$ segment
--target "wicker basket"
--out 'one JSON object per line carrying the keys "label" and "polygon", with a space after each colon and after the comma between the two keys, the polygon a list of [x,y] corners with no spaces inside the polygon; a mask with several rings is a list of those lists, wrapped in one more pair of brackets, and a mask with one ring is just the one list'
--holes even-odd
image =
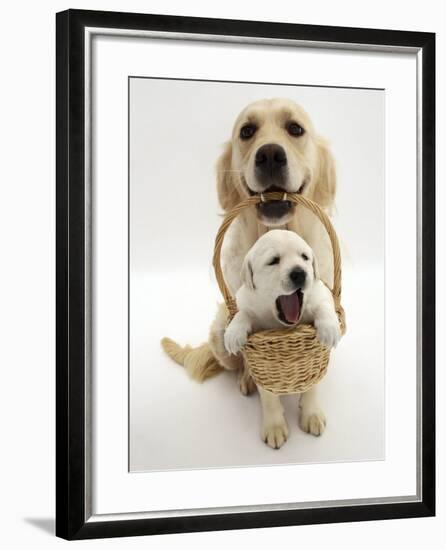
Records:
{"label": "wicker basket", "polygon": [[[277,395],[305,392],[322,379],[326,373],[330,356],[330,350],[318,341],[314,326],[307,324],[302,324],[295,327],[275,330],[260,331],[249,336],[247,343],[242,351],[245,364],[256,384]],[[327,231],[331,242],[334,266],[334,284],[332,292],[341,330],[341,334],[345,334],[345,313],[340,303],[341,295],[341,260],[338,239],[329,218],[316,203],[298,194],[285,194],[276,192],[248,198],[240,203],[227,214],[217,234],[213,262],[218,284],[229,312],[230,320],[237,313],[237,306],[226,285],[221,268],[220,256],[224,236],[232,221],[244,210],[255,205],[263,200],[287,200],[306,207],[318,217]]]}

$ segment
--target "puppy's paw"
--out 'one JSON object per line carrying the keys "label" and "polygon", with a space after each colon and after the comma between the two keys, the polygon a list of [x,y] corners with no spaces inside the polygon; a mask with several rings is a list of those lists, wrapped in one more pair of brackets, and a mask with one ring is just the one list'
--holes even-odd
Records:
{"label": "puppy's paw", "polygon": [[324,413],[321,409],[309,410],[302,408],[300,412],[299,423],[300,428],[305,432],[311,434],[315,436],[319,436],[323,434],[326,426],[326,418]]}
{"label": "puppy's paw", "polygon": [[317,337],[322,344],[329,348],[336,347],[341,337],[341,334],[338,320],[336,318],[332,320],[316,320],[315,325]]}
{"label": "puppy's paw", "polygon": [[238,354],[247,342],[248,333],[246,329],[244,329],[235,323],[231,323],[227,328],[225,332],[224,341],[225,347],[228,353],[234,355]]}
{"label": "puppy's paw", "polygon": [[282,418],[277,420],[273,422],[264,422],[262,429],[261,436],[263,441],[269,446],[274,449],[277,449],[281,448],[288,438],[289,432],[287,424],[285,419],[282,415]]}

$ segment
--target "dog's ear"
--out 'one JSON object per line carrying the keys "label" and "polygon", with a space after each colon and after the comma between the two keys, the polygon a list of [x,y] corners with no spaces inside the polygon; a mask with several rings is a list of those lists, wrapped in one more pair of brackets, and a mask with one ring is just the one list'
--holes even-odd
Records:
{"label": "dog's ear", "polygon": [[320,278],[319,271],[318,263],[316,257],[314,253],[313,254],[312,266],[313,268],[314,278],[315,280]]}
{"label": "dog's ear", "polygon": [[217,190],[219,202],[224,211],[228,211],[231,209],[242,200],[238,186],[238,173],[232,170],[232,144],[230,141],[225,144],[224,150],[217,162],[216,168],[217,174]]}
{"label": "dog's ear", "polygon": [[336,172],[335,161],[327,142],[321,137],[316,137],[317,157],[317,166],[314,172],[311,199],[324,208],[330,210],[334,202],[336,190]]}
{"label": "dog's ear", "polygon": [[256,288],[253,279],[253,273],[252,266],[248,258],[245,258],[242,265],[241,275],[242,281],[246,286],[249,290],[255,290]]}

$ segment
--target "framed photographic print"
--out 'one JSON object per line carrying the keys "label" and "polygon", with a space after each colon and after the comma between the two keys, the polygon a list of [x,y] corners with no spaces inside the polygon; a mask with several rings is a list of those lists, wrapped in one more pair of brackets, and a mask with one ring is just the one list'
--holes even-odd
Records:
{"label": "framed photographic print", "polygon": [[435,35],[427,33],[73,10],[56,14],[57,80],[57,408],[56,535],[73,539],[428,516],[435,514]]}

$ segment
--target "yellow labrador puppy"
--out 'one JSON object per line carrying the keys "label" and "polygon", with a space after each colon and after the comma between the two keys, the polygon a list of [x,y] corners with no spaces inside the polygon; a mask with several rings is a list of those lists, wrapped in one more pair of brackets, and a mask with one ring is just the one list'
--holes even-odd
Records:
{"label": "yellow labrador puppy", "polygon": [[[315,325],[318,339],[329,348],[336,347],[341,335],[332,294],[319,279],[313,252],[306,242],[294,232],[283,230],[271,230],[256,241],[244,260],[242,270],[242,284],[235,295],[238,311],[225,330],[224,342],[227,352],[232,355],[238,355],[246,343],[249,334],[263,330],[294,326],[301,322]],[[273,448],[279,449],[288,438],[288,428],[279,397],[272,394],[259,387],[263,411],[262,440]]]}
{"label": "yellow labrador puppy", "polygon": [[[329,212],[334,201],[336,185],[334,161],[325,139],[318,135],[309,116],[302,107],[290,100],[277,98],[258,101],[247,106],[236,119],[231,136],[217,164],[217,192],[222,209],[227,212],[243,199],[254,194],[274,191],[297,192],[311,199]],[[331,251],[329,241],[319,221],[303,207],[285,200],[259,204],[258,208],[244,211],[231,226],[227,234],[222,252],[222,265],[225,278],[229,288],[234,295],[242,284],[241,269],[244,257],[258,238],[270,228],[286,228],[302,236],[312,249],[318,259],[321,279],[331,286],[332,276]],[[227,310],[222,304],[211,327],[209,341],[197,348],[181,347],[170,339],[163,339],[162,344],[166,352],[176,361],[184,366],[192,378],[201,381],[224,369],[237,369],[240,374],[240,389],[245,395],[255,390],[255,385],[244,368],[241,356],[229,354],[224,344],[224,336],[227,323]],[[319,436],[325,428],[325,417],[317,398],[317,391],[315,387],[301,397],[300,404],[301,412],[299,421],[302,429]]]}

